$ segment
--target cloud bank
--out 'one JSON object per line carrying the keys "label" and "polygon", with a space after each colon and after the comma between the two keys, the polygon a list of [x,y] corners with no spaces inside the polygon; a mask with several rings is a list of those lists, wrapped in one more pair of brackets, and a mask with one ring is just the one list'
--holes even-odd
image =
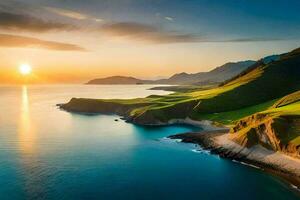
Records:
{"label": "cloud bank", "polygon": [[48,41],[30,37],[19,36],[15,35],[4,34],[0,34],[0,47],[20,48],[25,48],[23,47],[30,48],[38,48],[51,50],[68,51],[86,51],[85,49],[77,45],[66,43],[56,42],[52,41]]}
{"label": "cloud bank", "polygon": [[87,19],[90,17],[86,15],[81,13],[69,10],[59,8],[51,7],[45,7],[45,9],[49,11],[58,15],[74,19],[81,20]]}
{"label": "cloud bank", "polygon": [[23,14],[17,14],[5,12],[0,12],[0,28],[5,30],[22,31],[40,32],[53,31],[67,31],[75,29],[74,25],[60,23],[58,22],[46,21],[38,18]]}
{"label": "cloud bank", "polygon": [[110,36],[114,36],[127,38],[129,39],[148,42],[155,43],[184,43],[195,42],[200,41],[201,37],[190,34],[183,34],[175,32],[167,31],[161,29],[155,26],[140,23],[132,22],[119,22],[117,23],[113,23],[105,24],[101,26],[100,31]]}

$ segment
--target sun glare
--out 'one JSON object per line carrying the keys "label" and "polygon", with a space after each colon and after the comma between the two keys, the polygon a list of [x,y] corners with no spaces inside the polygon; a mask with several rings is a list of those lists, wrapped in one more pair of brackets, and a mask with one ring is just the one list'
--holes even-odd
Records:
{"label": "sun glare", "polygon": [[19,72],[23,75],[27,75],[31,73],[32,69],[30,65],[26,64],[23,64],[19,66]]}

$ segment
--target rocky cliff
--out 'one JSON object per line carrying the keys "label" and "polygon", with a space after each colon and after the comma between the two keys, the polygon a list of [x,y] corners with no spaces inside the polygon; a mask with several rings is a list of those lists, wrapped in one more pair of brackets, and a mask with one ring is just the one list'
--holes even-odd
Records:
{"label": "rocky cliff", "polygon": [[259,144],[270,150],[283,152],[289,155],[300,158],[300,145],[297,141],[297,137],[299,137],[300,133],[300,116],[292,116],[286,115],[274,116],[266,114],[261,114],[259,113],[241,120],[233,127],[231,129],[229,138],[242,146],[249,148]]}

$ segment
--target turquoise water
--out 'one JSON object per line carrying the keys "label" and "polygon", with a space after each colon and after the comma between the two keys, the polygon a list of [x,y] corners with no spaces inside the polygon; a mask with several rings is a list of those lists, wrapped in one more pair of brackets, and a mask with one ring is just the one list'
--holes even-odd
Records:
{"label": "turquoise water", "polygon": [[28,87],[12,86],[0,86],[0,200],[36,199],[64,199],[68,200],[87,199],[105,199],[109,200],[122,199],[162,199],[166,200],[187,199],[253,199],[266,199],[281,200],[298,199],[298,196],[279,180],[256,169],[245,166],[205,153],[194,152],[196,146],[165,139],[169,135],[188,131],[199,130],[193,127],[185,126],[176,126],[153,128],[132,125],[123,121],[114,121],[118,116],[98,115],[83,115],[73,114],[59,110],[54,104],[68,101],[72,97],[117,98],[142,97],[151,94],[163,94],[167,92],[146,90],[150,86],[73,86],[59,85],[55,86],[32,86]]}

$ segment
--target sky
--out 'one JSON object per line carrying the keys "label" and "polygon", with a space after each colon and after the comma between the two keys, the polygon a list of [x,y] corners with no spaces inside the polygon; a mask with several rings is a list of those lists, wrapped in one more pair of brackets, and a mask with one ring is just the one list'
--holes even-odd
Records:
{"label": "sky", "polygon": [[91,79],[116,75],[131,76],[147,79],[156,79],[162,77],[167,77],[180,72],[193,73],[210,70],[225,63],[246,60],[257,60],[267,55],[283,53],[291,50],[300,47],[300,0],[150,0],[0,0],[0,83],[17,83],[22,81],[17,69],[19,65],[26,63],[33,67],[31,81],[38,83],[82,83]]}

